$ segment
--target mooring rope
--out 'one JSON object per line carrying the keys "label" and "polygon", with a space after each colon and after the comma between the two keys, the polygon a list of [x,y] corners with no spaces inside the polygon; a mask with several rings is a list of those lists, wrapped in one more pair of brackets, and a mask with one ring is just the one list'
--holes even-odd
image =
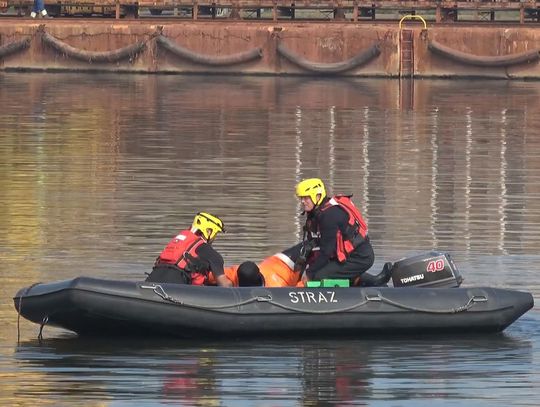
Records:
{"label": "mooring rope", "polygon": [[19,345],[20,339],[20,318],[21,314],[23,297],[27,295],[31,289],[37,285],[41,284],[41,282],[37,282],[26,288],[26,289],[19,298],[19,301],[17,309],[18,314],[17,319],[17,342]]}
{"label": "mooring rope", "polygon": [[49,319],[48,316],[45,316],[42,320],[41,325],[40,323],[40,328],[38,336],[38,340],[41,344],[43,338],[43,334],[42,336],[44,326],[47,324]]}
{"label": "mooring rope", "polygon": [[349,306],[336,309],[326,310],[310,310],[302,309],[277,302],[273,300],[271,295],[263,296],[257,296],[240,302],[216,306],[205,305],[189,303],[173,297],[167,293],[161,285],[158,284],[154,285],[141,285],[140,288],[145,289],[152,289],[156,295],[169,302],[187,307],[211,310],[219,310],[237,307],[257,302],[265,302],[283,309],[301,313],[318,314],[329,314],[349,311],[365,305],[370,302],[382,302],[402,309],[424,313],[441,314],[453,314],[466,311],[472,307],[475,303],[488,301],[486,297],[482,296],[472,296],[465,305],[447,309],[436,310],[411,306],[391,300],[379,294],[372,296],[367,295],[364,300]]}

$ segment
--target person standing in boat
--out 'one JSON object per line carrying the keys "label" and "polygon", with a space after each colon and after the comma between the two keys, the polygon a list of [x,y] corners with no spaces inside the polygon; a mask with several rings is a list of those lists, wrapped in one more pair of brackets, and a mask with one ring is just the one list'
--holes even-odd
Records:
{"label": "person standing in boat", "polygon": [[374,264],[374,252],[368,236],[368,227],[360,212],[353,203],[350,196],[338,195],[327,197],[325,185],[320,178],[309,178],[298,183],[296,187],[296,194],[300,201],[306,216],[303,240],[301,244],[301,254],[297,267],[304,270],[303,279],[311,280],[334,279],[348,279],[352,285],[374,286],[386,284],[391,276],[391,269],[386,265],[378,275],[373,275],[365,272]]}
{"label": "person standing in boat", "polygon": [[206,212],[199,212],[195,217],[191,228],[178,233],[167,245],[156,260],[152,271],[145,281],[149,282],[203,285],[208,284],[208,277],[210,272],[214,275],[217,285],[231,287],[232,283],[224,274],[224,259],[211,245],[219,232],[225,232],[223,222],[218,217]]}

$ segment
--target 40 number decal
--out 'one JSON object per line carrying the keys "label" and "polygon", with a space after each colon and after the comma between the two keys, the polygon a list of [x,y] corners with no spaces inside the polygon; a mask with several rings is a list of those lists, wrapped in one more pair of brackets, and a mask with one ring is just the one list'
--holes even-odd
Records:
{"label": "40 number decal", "polygon": [[427,272],[431,272],[431,273],[440,271],[444,270],[445,264],[444,259],[436,259],[438,260],[433,260],[428,263],[427,266]]}

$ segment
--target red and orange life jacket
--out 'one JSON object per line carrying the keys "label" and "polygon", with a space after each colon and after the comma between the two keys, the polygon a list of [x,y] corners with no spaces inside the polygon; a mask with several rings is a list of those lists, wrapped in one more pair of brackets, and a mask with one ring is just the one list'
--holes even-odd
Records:
{"label": "red and orange life jacket", "polygon": [[359,210],[351,200],[351,196],[341,195],[337,195],[325,201],[319,209],[320,213],[334,206],[338,206],[344,210],[348,216],[348,224],[343,234],[339,228],[338,230],[336,238],[337,243],[336,252],[337,261],[342,262],[366,239],[368,232],[367,225]]}
{"label": "red and orange life jacket", "polygon": [[160,254],[157,260],[157,262],[172,264],[185,271],[191,276],[191,285],[203,285],[206,283],[209,270],[203,271],[194,271],[189,268],[190,262],[198,258],[197,248],[207,241],[201,236],[194,233],[190,230],[186,230],[181,232],[170,241]]}

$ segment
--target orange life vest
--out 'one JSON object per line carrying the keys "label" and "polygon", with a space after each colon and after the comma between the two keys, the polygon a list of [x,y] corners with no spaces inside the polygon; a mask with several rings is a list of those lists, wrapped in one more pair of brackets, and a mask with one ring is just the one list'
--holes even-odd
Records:
{"label": "orange life vest", "polygon": [[264,287],[282,287],[295,286],[300,278],[301,274],[302,273],[294,271],[294,262],[283,253],[278,253],[265,259],[259,264],[259,271],[263,276],[265,282]]}
{"label": "orange life vest", "polygon": [[[294,271],[294,264],[291,259],[282,253],[278,253],[265,259],[258,265],[260,273],[262,274],[265,282],[264,287],[280,287],[295,286],[298,282],[300,277],[300,273]],[[239,265],[224,267],[224,272],[226,276],[233,284],[233,286],[238,286],[238,277],[237,272]],[[209,280],[209,284],[216,284],[216,280],[212,273],[210,273]]]}
{"label": "orange life vest", "polygon": [[204,271],[199,270],[197,271],[190,270],[189,263],[198,258],[197,248],[207,241],[201,236],[194,233],[190,230],[186,230],[181,232],[170,241],[160,254],[156,262],[172,264],[185,271],[191,276],[191,285],[204,285],[207,280],[208,270]]}
{"label": "orange life vest", "polygon": [[343,262],[367,237],[368,231],[367,225],[360,212],[351,199],[351,196],[337,195],[329,199],[321,206],[320,211],[323,212],[329,208],[336,205],[345,210],[348,216],[348,224],[344,233],[338,229],[336,238],[337,242],[336,255],[339,262]]}

